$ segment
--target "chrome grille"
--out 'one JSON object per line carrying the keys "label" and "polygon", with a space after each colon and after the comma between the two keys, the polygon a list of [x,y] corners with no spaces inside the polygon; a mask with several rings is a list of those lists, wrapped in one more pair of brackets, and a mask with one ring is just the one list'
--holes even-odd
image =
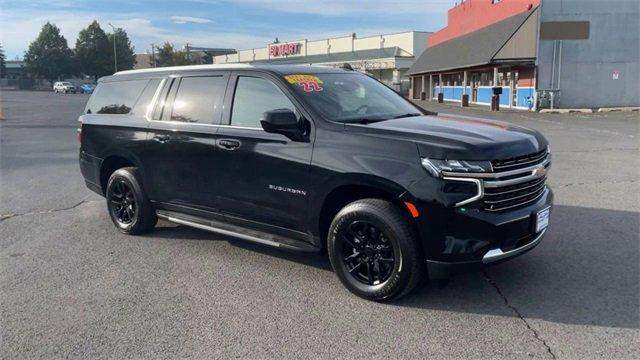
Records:
{"label": "chrome grille", "polygon": [[484,194],[482,201],[484,209],[490,211],[494,211],[503,210],[523,205],[538,199],[544,192],[546,181],[546,176],[538,179],[504,187],[486,188]]}
{"label": "chrome grille", "polygon": [[[484,196],[482,200],[482,205],[485,210],[490,211],[497,211],[509,209],[524,205],[533,202],[543,195],[546,185],[546,175],[540,176],[535,176],[535,169],[541,166],[546,170],[550,164],[548,149],[531,154],[504,160],[492,161],[496,181],[489,181],[485,182]],[[529,170],[533,167],[534,170]]]}
{"label": "chrome grille", "polygon": [[[477,202],[483,210],[495,212],[523,206],[537,200],[544,194],[546,188],[546,170],[551,166],[551,156],[547,149],[528,155],[502,160],[491,161],[493,172],[489,173],[461,173],[443,172],[444,179],[459,181],[473,178],[481,181],[482,185],[477,198]],[[545,171],[540,171],[542,167]]]}

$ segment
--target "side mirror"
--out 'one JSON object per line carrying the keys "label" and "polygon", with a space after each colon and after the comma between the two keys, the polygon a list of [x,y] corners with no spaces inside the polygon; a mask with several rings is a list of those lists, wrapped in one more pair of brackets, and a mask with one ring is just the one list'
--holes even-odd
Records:
{"label": "side mirror", "polygon": [[276,109],[264,113],[260,121],[262,127],[266,132],[283,134],[293,140],[297,140],[301,137],[300,124],[298,118],[292,110],[288,109]]}

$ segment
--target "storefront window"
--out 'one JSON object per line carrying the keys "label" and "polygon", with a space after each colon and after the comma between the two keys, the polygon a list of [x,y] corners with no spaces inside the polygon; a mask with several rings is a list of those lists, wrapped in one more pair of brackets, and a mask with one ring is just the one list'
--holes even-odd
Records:
{"label": "storefront window", "polygon": [[493,71],[489,70],[488,71],[484,71],[480,73],[480,86],[492,86],[493,84]]}

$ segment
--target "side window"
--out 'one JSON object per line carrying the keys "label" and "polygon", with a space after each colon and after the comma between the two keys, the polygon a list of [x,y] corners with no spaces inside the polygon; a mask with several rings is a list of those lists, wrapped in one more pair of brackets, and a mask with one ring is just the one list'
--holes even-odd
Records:
{"label": "side window", "polygon": [[150,106],[156,91],[162,79],[151,79],[147,84],[131,112],[132,115],[141,116],[145,116]]}
{"label": "side window", "polygon": [[162,87],[156,102],[153,109],[151,118],[157,121],[162,120],[162,116],[164,111],[167,104],[169,94],[173,86],[177,86],[173,83],[177,84],[177,80],[169,78],[164,84]]}
{"label": "side window", "polygon": [[200,76],[198,77],[183,77],[180,82],[172,107],[170,120],[175,121],[210,124],[214,122],[214,116],[222,105],[226,83],[225,78],[221,76]]}
{"label": "side window", "polygon": [[143,90],[149,81],[145,80],[131,80],[125,81],[103,82],[99,84],[86,107],[85,113],[104,114],[129,114]]}
{"label": "side window", "polygon": [[237,81],[233,103],[231,118],[231,125],[236,126],[256,128],[261,128],[260,120],[264,112],[273,110],[286,108],[295,112],[296,110],[294,106],[278,87],[270,81],[261,78],[240,76]]}

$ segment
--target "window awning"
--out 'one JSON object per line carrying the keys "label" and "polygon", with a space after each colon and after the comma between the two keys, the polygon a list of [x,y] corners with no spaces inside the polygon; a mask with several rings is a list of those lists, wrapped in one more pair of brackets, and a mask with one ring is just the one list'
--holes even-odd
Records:
{"label": "window awning", "polygon": [[484,65],[499,61],[534,60],[536,55],[537,15],[538,8],[535,9],[516,15],[468,34],[461,36],[426,49],[409,69],[408,74],[412,75],[472,67]]}

